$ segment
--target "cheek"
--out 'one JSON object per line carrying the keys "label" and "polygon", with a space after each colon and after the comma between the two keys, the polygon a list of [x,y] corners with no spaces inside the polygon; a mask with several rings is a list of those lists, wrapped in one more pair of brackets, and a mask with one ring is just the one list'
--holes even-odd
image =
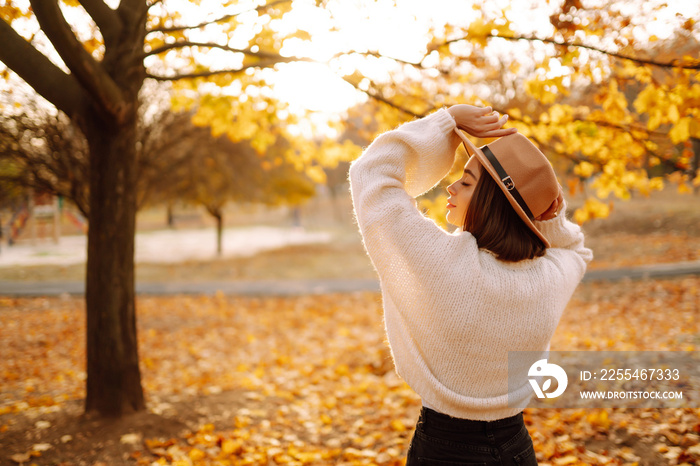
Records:
{"label": "cheek", "polygon": [[461,193],[460,198],[460,203],[464,208],[465,213],[468,208],[469,204],[471,200],[473,190],[470,188],[471,189],[466,189]]}
{"label": "cheek", "polygon": [[471,196],[470,194],[464,192],[460,192],[458,196],[458,207],[456,208],[454,213],[456,218],[454,219],[459,223],[460,227],[463,224],[466,214]]}

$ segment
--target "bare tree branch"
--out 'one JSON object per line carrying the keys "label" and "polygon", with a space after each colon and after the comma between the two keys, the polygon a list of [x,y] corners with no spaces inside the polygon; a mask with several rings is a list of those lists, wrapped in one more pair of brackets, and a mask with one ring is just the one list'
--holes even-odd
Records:
{"label": "bare tree branch", "polygon": [[79,0],[80,3],[87,12],[93,19],[100,30],[106,44],[111,44],[115,42],[123,26],[120,18],[116,11],[112,9],[101,0]]}
{"label": "bare tree branch", "polygon": [[251,68],[269,68],[279,63],[283,63],[303,61],[311,62],[313,60],[295,57],[282,57],[278,60],[262,60],[256,63],[243,66],[237,69],[210,70],[206,71],[183,74],[179,74],[171,76],[156,75],[148,73],[145,77],[159,81],[174,81],[182,79],[190,79],[203,77],[207,77],[224,74],[237,74]]}
{"label": "bare tree branch", "polygon": [[283,3],[289,3],[293,0],[274,0],[269,3],[255,8],[242,11],[232,14],[225,15],[216,19],[200,23],[195,25],[185,26],[160,27],[149,30],[148,33],[158,32],[167,33],[178,32],[191,29],[198,29],[208,25],[227,21],[239,15],[249,12],[255,11],[259,12]]}
{"label": "bare tree branch", "polygon": [[243,53],[250,56],[254,56],[263,59],[285,59],[285,57],[275,53],[261,51],[253,52],[250,48],[244,49],[239,49],[216,43],[189,41],[178,41],[178,42],[163,45],[145,53],[143,57],[159,54],[172,49],[188,47],[216,48],[230,52]]}
{"label": "bare tree branch", "polygon": [[356,89],[367,94],[371,98],[375,100],[383,103],[412,117],[417,118],[421,118],[427,115],[432,109],[426,111],[420,114],[415,112],[392,101],[382,96],[380,92],[371,88],[366,89],[361,89],[358,83],[353,82],[349,77],[343,77],[343,80],[347,82],[351,85]]}
{"label": "bare tree branch", "polygon": [[[88,210],[88,151],[85,139],[66,116],[61,113],[54,115],[45,114],[37,116],[36,102],[30,102],[25,105],[31,108],[33,116],[25,114],[0,117],[0,161],[8,161],[20,170],[10,178],[14,183],[63,196],[71,200],[87,218]],[[41,144],[34,144],[33,140],[41,140]]]}
{"label": "bare tree branch", "polygon": [[[424,70],[427,68],[422,64],[422,60],[425,59],[425,55],[419,62],[413,62],[385,55],[382,54],[376,51],[364,51],[364,52],[353,50],[348,51],[335,54],[332,58],[340,58],[338,57],[354,54],[373,57],[378,58],[384,58],[389,59],[398,63],[408,65],[420,70]],[[435,69],[444,75],[448,75],[450,73],[444,69],[434,68],[430,69]]]}
{"label": "bare tree branch", "polygon": [[[696,70],[700,69],[700,63],[690,64],[682,64],[680,59],[675,59],[668,62],[660,62],[653,60],[643,59],[605,50],[600,48],[583,44],[571,43],[559,41],[553,39],[541,38],[529,36],[513,36],[498,34],[489,34],[485,37],[496,38],[500,38],[512,41],[525,40],[543,42],[565,47],[574,47],[586,49],[621,59],[628,60],[641,64],[646,64],[664,68],[676,68],[692,70]],[[458,38],[452,39],[439,44],[434,45],[429,48],[431,51],[441,46],[456,42],[471,39],[470,35]]]}
{"label": "bare tree branch", "polygon": [[100,106],[106,112],[118,118],[122,116],[125,104],[122,91],[98,62],[97,63],[77,39],[65,19],[56,0],[47,1],[37,0],[29,0],[35,15],[41,27],[65,63],[81,84]]}
{"label": "bare tree branch", "polygon": [[38,51],[22,37],[4,20],[0,20],[0,60],[18,75],[43,97],[53,104],[60,110],[72,117],[76,114],[78,108],[86,97],[82,88],[74,76],[65,73],[55,65],[44,55]]}
{"label": "bare tree branch", "polygon": [[[625,126],[602,120],[597,120],[577,117],[570,120],[574,122],[591,123],[597,126],[610,128],[626,132],[636,131],[645,133],[649,137],[653,136],[668,137],[667,133],[657,131],[649,130],[642,125],[627,125]],[[492,109],[502,115],[509,115],[509,121],[519,121],[529,125],[559,126],[559,123],[553,123],[538,121],[533,121],[527,122],[525,119],[514,116],[504,109],[491,105]]]}

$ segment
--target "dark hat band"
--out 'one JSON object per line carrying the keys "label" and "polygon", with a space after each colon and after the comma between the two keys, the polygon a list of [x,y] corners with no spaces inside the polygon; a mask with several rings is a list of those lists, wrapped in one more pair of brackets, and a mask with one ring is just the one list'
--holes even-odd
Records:
{"label": "dark hat band", "polygon": [[514,182],[504,169],[491,150],[487,146],[483,146],[481,149],[484,154],[495,170],[503,184],[523,210],[530,220],[533,220],[534,216],[515,186]]}

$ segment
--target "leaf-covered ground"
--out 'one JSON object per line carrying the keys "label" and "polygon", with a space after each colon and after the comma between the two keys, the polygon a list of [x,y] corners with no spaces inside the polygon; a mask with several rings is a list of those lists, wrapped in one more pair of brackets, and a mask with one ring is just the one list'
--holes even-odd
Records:
{"label": "leaf-covered ground", "polygon": [[[82,299],[0,299],[0,464],[179,464],[402,464],[420,407],[420,400],[395,374],[384,336],[379,294],[339,294],[293,298],[243,298],[223,296],[140,297],[137,304],[141,368],[149,410],[114,423],[79,418],[85,383],[85,317]],[[524,414],[541,465],[595,464],[631,465],[690,464],[700,463],[700,409],[527,409]],[[579,288],[566,311],[552,343],[552,350],[696,350],[700,342],[700,277],[666,280],[584,284]]]}

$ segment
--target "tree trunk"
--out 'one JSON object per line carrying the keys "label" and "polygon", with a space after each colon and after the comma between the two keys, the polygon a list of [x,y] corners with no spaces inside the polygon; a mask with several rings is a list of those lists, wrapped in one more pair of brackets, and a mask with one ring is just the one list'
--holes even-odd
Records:
{"label": "tree trunk", "polygon": [[89,120],[86,134],[90,147],[90,216],[89,221],[86,287],[87,329],[87,395],[85,405],[86,413],[96,412],[105,417],[119,417],[145,408],[139,367],[135,308],[134,271],[134,245],[136,206],[135,166],[136,156],[136,115],[120,125],[95,116]]}
{"label": "tree trunk", "polygon": [[174,227],[174,221],[173,208],[172,204],[169,203],[167,206],[167,213],[166,211],[167,219],[167,226],[171,229],[175,228]]}
{"label": "tree trunk", "polygon": [[223,225],[223,213],[220,211],[213,215],[215,216],[217,223],[217,256],[221,258],[223,251],[222,245]]}
{"label": "tree trunk", "polygon": [[[690,177],[692,181],[698,175],[698,171],[700,168],[700,138],[691,138],[694,155],[691,164],[691,173]],[[700,185],[694,187],[694,192],[697,196],[700,192]]]}

